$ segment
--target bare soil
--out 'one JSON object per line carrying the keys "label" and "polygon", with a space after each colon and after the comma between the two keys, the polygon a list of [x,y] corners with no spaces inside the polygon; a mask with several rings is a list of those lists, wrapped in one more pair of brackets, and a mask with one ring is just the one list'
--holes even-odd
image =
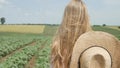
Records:
{"label": "bare soil", "polygon": [[[28,63],[29,64],[26,64],[25,68],[34,68],[35,66],[36,61],[37,57],[35,54],[30,60]],[[38,51],[44,48],[45,43],[46,45],[47,39],[46,42],[45,40],[39,48]]]}

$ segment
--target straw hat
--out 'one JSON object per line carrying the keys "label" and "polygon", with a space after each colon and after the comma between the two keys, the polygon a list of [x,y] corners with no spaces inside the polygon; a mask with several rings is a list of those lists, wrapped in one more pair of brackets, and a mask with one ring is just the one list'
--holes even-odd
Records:
{"label": "straw hat", "polygon": [[[71,59],[70,68],[78,68],[79,65],[80,67],[81,68],[120,68],[120,53],[119,55],[120,49],[120,44],[119,40],[110,34],[104,32],[96,31],[92,31],[88,32],[80,36],[78,40],[77,40],[73,49],[72,57]],[[98,67],[95,67],[96,66]]]}

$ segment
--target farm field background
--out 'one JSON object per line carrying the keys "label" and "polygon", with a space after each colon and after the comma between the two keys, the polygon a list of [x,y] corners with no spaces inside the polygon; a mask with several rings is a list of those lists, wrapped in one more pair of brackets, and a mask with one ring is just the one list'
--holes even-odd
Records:
{"label": "farm field background", "polygon": [[[106,26],[109,28],[116,29],[120,31],[120,27],[118,26]],[[119,28],[118,29],[118,27],[119,27]]]}
{"label": "farm field background", "polygon": [[0,25],[0,32],[13,32],[26,33],[39,33],[37,34],[42,33],[43,33],[45,26],[43,25]]}
{"label": "farm field background", "polygon": [[[50,65],[50,54],[51,48],[50,50],[50,45],[52,41],[53,36],[55,35],[56,31],[58,28],[58,26],[49,25],[35,25],[38,26],[33,28],[33,26],[36,26],[34,25],[30,25],[31,26],[31,29],[29,28],[31,32],[15,32],[11,30],[9,31],[1,31],[0,29],[0,68],[51,68],[49,67]],[[93,26],[93,30],[98,31],[104,31],[112,34],[118,38],[119,40],[120,38],[120,31],[117,29],[107,27],[97,26]],[[16,31],[21,31],[25,29],[29,29],[26,27],[29,26],[29,25],[21,25],[21,27],[25,26],[27,26]],[[14,29],[18,28],[18,27],[14,27],[15,25],[10,25],[10,27],[13,27],[15,28]],[[35,33],[33,32],[37,29],[38,32],[41,32],[39,33]],[[8,29],[9,25],[7,25],[6,29]],[[1,28],[3,25],[0,26],[0,27]],[[35,28],[35,30],[31,30],[33,29]],[[16,26],[18,26],[17,24]],[[4,30],[3,28],[2,30]],[[31,33],[32,32],[34,33]]]}

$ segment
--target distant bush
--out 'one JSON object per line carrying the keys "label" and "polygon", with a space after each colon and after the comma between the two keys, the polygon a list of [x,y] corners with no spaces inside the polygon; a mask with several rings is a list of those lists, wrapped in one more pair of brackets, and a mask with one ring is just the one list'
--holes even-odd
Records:
{"label": "distant bush", "polygon": [[106,24],[101,25],[104,26],[106,26]]}
{"label": "distant bush", "polygon": [[120,26],[117,27],[120,29]]}
{"label": "distant bush", "polygon": [[1,25],[2,24],[6,23],[5,22],[5,18],[4,17],[0,18]]}
{"label": "distant bush", "polygon": [[100,27],[100,25],[93,25],[93,27]]}

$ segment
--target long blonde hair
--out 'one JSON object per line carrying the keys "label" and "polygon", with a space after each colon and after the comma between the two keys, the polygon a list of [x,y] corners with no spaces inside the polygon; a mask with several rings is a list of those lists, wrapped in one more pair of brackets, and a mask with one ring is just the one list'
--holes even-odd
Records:
{"label": "long blonde hair", "polygon": [[84,33],[90,30],[92,30],[89,23],[89,18],[86,8],[85,4],[80,0],[72,0],[67,6],[65,9],[64,15],[62,23],[59,28],[55,37],[52,44],[51,59],[51,67],[54,68],[69,68],[70,60],[71,60],[71,56],[73,49],[75,43],[79,36]]}

